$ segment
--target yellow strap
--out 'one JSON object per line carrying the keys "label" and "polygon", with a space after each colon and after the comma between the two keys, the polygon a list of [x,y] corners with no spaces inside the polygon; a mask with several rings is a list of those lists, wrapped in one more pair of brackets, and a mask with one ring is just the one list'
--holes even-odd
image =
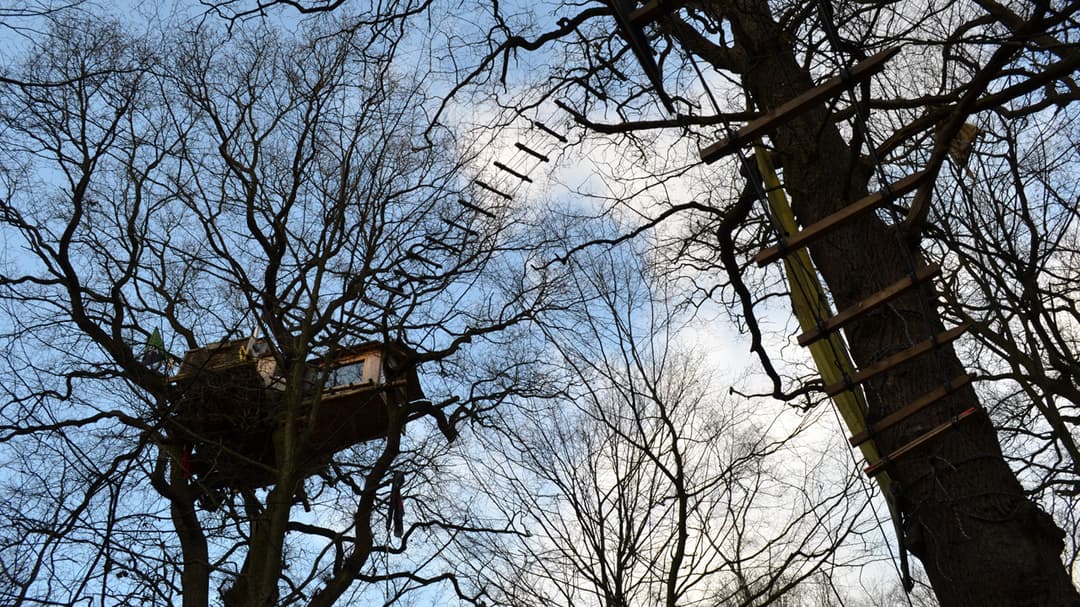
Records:
{"label": "yellow strap", "polygon": [[[832,312],[824,297],[824,291],[807,250],[803,248],[786,255],[783,260],[795,315],[803,332],[815,328],[818,320],[832,317]],[[855,370],[845,346],[838,332],[831,332],[826,339],[821,339],[808,346],[825,384],[843,381],[844,373],[851,376]],[[770,159],[761,144],[754,146],[757,165],[765,186],[771,211],[786,235],[794,235],[798,230],[793,214]],[[860,387],[855,386],[853,390],[844,391],[832,399],[852,436],[865,430],[865,400]],[[881,459],[874,440],[868,440],[859,445],[865,460],[872,465]],[[897,515],[890,490],[891,481],[886,471],[876,476],[893,515]]]}

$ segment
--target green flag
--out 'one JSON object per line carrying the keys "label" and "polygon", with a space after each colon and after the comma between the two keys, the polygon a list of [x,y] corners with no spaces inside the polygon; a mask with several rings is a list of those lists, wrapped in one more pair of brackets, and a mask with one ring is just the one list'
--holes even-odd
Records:
{"label": "green flag", "polygon": [[146,348],[141,358],[142,365],[153,365],[164,361],[166,357],[165,347],[163,338],[159,329],[155,328],[147,341]]}

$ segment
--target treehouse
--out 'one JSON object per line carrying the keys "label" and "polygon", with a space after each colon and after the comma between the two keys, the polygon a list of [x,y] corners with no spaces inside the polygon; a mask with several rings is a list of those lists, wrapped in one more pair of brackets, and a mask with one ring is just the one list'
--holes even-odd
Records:
{"label": "treehouse", "polygon": [[310,474],[330,461],[334,454],[353,445],[386,436],[390,408],[425,398],[414,367],[408,365],[412,351],[399,345],[371,342],[335,351],[333,355],[309,361],[299,390],[289,390],[289,379],[266,342],[254,338],[214,343],[186,352],[177,374],[170,379],[172,409],[167,420],[169,432],[182,446],[185,455],[182,464],[185,472],[212,487],[250,488],[271,485],[275,480],[289,402],[296,403],[296,435],[301,441],[298,451],[300,475]]}

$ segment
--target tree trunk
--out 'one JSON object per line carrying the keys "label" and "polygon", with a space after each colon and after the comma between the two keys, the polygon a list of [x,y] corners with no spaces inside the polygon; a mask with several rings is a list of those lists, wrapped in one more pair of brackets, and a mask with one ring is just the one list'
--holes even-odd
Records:
{"label": "tree trunk", "polygon": [[[900,503],[905,515],[908,547],[922,562],[942,606],[1041,605],[1080,605],[1080,599],[1060,559],[1064,535],[1051,518],[1029,500],[1003,458],[994,428],[985,413],[978,413],[889,468],[901,490]],[[871,172],[830,123],[823,107],[786,125],[771,136],[784,170],[785,183],[800,225],[807,226],[866,194]],[[906,276],[910,265],[924,266],[917,244],[906,242],[894,228],[872,216],[836,228],[810,250],[839,310]],[[738,44],[750,61],[743,81],[760,107],[773,109],[811,86],[809,75],[799,66],[787,37],[773,20],[766,2],[759,0],[748,8],[740,1],[740,10],[725,10]],[[942,329],[933,291],[927,288],[925,304],[914,293],[851,324],[845,332],[856,364],[860,369],[927,338]],[[866,385],[870,424],[964,372],[952,346],[945,347],[900,366]],[[970,385],[875,437],[882,453],[888,453],[979,402]]]}
{"label": "tree trunk", "polygon": [[159,492],[170,500],[170,514],[180,543],[183,560],[181,569],[182,607],[207,607],[210,603],[209,594],[210,566],[208,545],[195,509],[195,497],[190,493],[184,473],[174,463],[169,465],[170,482],[165,484],[164,460],[168,457],[162,454],[158,469],[152,481]]}

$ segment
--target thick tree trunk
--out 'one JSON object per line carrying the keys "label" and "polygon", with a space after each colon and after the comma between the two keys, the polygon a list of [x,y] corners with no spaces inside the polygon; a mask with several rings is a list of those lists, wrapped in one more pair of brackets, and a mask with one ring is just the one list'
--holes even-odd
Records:
{"label": "thick tree trunk", "polygon": [[[978,413],[889,468],[901,491],[901,505],[908,520],[907,546],[921,560],[942,606],[1080,605],[1080,599],[1060,559],[1063,534],[1049,517],[1029,500],[1003,458],[994,429],[985,414]],[[785,183],[800,225],[807,226],[866,194],[870,169],[858,161],[822,108],[791,123],[771,136],[783,163]],[[840,310],[905,276],[910,262],[923,267],[917,246],[906,243],[890,226],[873,216],[835,229],[810,251]],[[764,1],[758,0],[750,6],[740,1],[740,10],[722,10],[732,21],[737,44],[745,51],[750,63],[743,79],[758,105],[773,108],[812,86]],[[942,329],[934,293],[928,293],[925,305],[913,294],[852,324],[846,333],[856,365],[861,368],[923,340]],[[952,347],[946,346],[891,371],[866,386],[871,422],[889,414],[964,371]],[[979,402],[970,385],[876,437],[882,453],[888,453]]]}
{"label": "thick tree trunk", "polygon": [[159,469],[161,476],[153,480],[157,489],[170,500],[170,513],[180,544],[183,561],[181,571],[182,607],[207,607],[210,603],[209,592],[210,570],[208,545],[195,509],[195,499],[188,488],[184,474],[174,463],[169,466],[170,483],[166,484],[163,479],[164,473]]}

